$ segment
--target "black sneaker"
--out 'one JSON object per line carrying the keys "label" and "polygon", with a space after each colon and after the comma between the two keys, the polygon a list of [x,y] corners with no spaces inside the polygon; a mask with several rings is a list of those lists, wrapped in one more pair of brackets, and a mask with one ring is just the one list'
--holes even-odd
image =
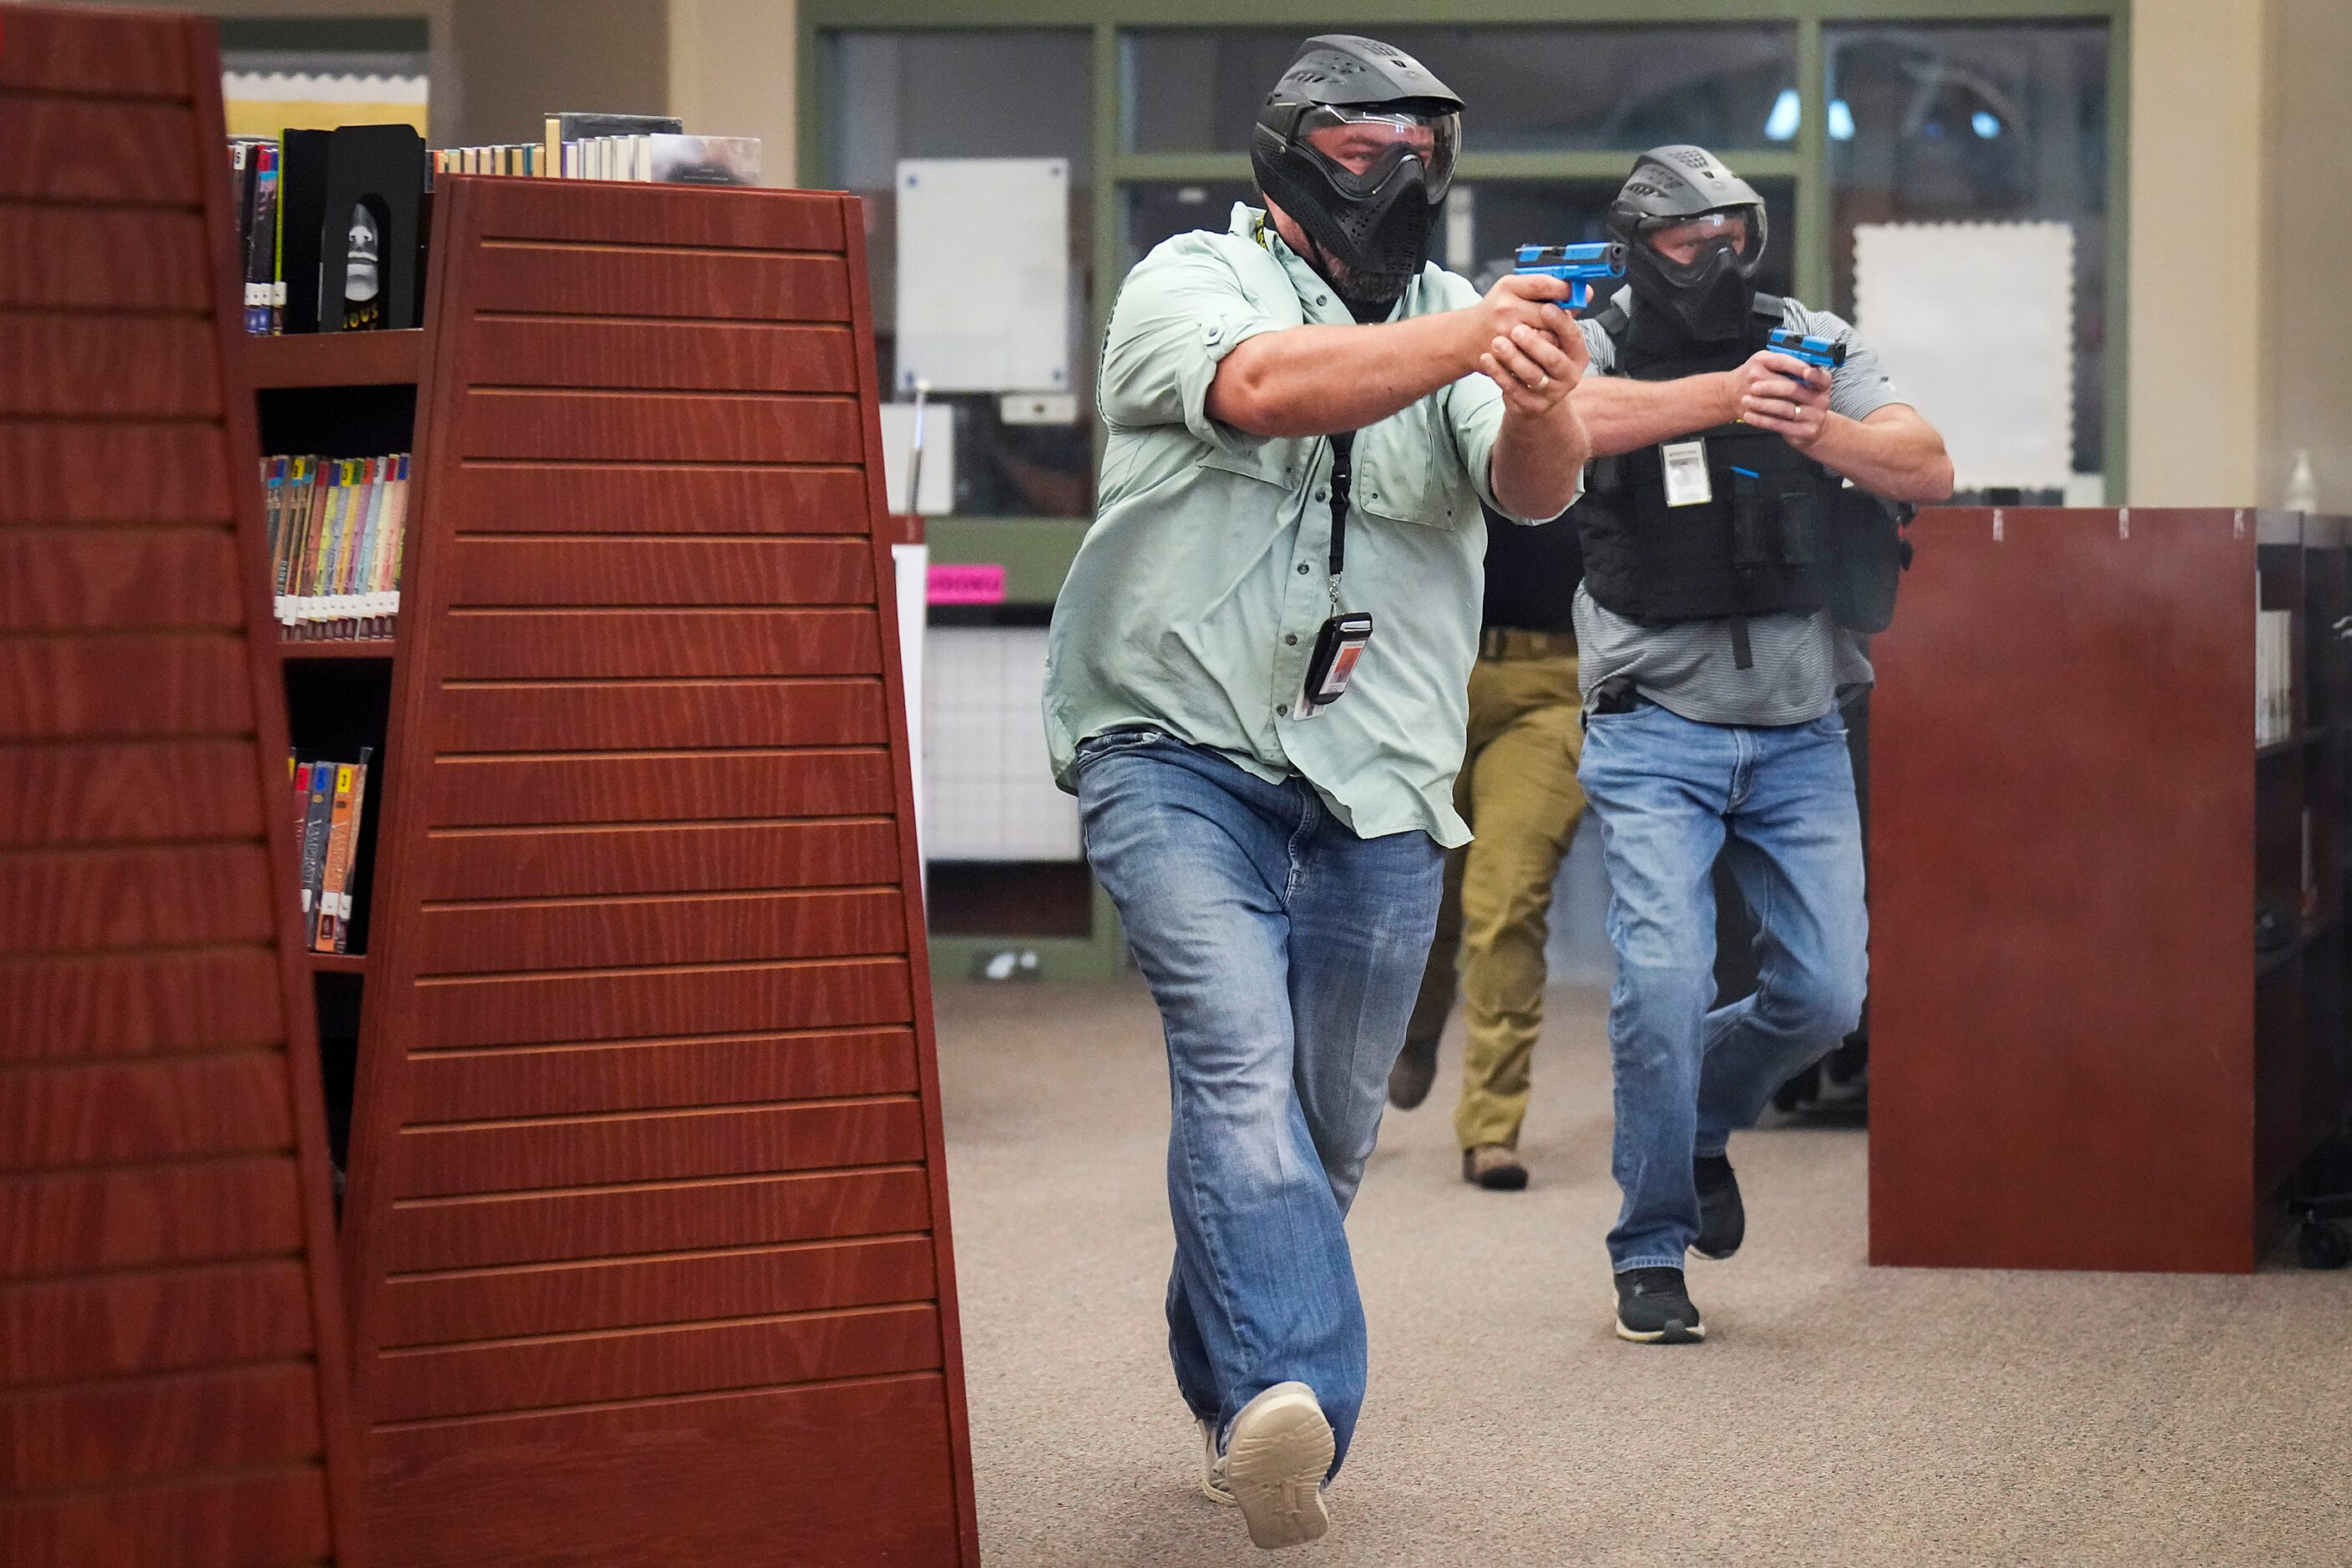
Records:
{"label": "black sneaker", "polygon": [[1695,1156],[1693,1173],[1700,1206],[1700,1227],[1691,1249],[1703,1258],[1720,1261],[1731,1258],[1744,1241],[1745,1225],[1744,1206],[1737,1179],[1727,1156]]}
{"label": "black sneaker", "polygon": [[1412,1110],[1424,1101],[1434,1080],[1440,1036],[1433,1036],[1424,1040],[1407,1039],[1392,1067],[1388,1086],[1389,1101],[1398,1110]]}
{"label": "black sneaker", "polygon": [[1705,1340],[1705,1330],[1698,1312],[1687,1295],[1683,1270],[1677,1268],[1652,1267],[1633,1268],[1614,1275],[1617,1296],[1616,1333],[1620,1338],[1635,1342],[1671,1344],[1692,1343]]}

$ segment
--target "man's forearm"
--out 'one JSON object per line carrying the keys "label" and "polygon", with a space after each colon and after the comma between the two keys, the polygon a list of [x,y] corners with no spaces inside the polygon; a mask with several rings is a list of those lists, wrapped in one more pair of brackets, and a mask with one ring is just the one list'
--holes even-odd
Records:
{"label": "man's forearm", "polygon": [[1223,361],[1208,393],[1207,412],[1217,422],[1265,437],[1309,437],[1355,430],[1380,421],[1475,371],[1481,342],[1465,312],[1451,311],[1370,326],[1307,325],[1259,334],[1236,346]]}
{"label": "man's forearm", "polygon": [[1931,505],[1948,500],[1952,490],[1953,470],[1941,437],[1933,427],[1915,416],[1899,419],[1859,421],[1833,413],[1825,416],[1820,437],[1808,455],[1862,489],[1891,500]]}
{"label": "man's forearm", "polygon": [[1571,398],[1590,437],[1594,457],[1615,456],[1727,422],[1725,378],[1718,374],[1703,374],[1659,382],[1638,381],[1621,376],[1589,375],[1579,384]]}
{"label": "man's forearm", "polygon": [[1592,453],[1591,441],[1574,395],[1562,399],[1549,414],[1537,417],[1506,415],[1489,457],[1489,486],[1500,510],[1516,517],[1548,520],[1557,516],[1574,501],[1579,475]]}

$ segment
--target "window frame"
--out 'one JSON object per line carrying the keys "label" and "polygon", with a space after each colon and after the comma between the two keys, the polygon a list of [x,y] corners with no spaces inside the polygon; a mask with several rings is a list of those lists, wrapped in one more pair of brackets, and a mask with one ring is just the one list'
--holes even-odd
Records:
{"label": "window frame", "polygon": [[[1776,23],[1793,26],[1801,117],[1798,134],[1786,147],[1739,151],[1741,174],[1790,179],[1794,185],[1797,296],[1822,308],[1832,294],[1832,214],[1823,31],[1833,25],[1996,25],[2013,22],[2104,21],[2108,28],[2107,233],[2103,470],[2109,505],[2122,494],[2127,466],[2129,204],[2130,0],[1682,0],[1670,20],[1676,25]],[[1051,28],[1088,30],[1093,43],[1093,334],[1099,343],[1123,260],[1126,192],[1131,184],[1248,179],[1248,159],[1242,153],[1138,153],[1123,150],[1121,37],[1133,31],[1266,26],[1261,0],[803,0],[798,8],[798,172],[803,184],[819,184],[831,163],[823,65],[826,35],[842,32]],[[1424,0],[1306,0],[1281,18],[1300,34],[1395,26],[1657,25],[1667,19],[1643,0],[1456,0],[1433,16]],[[1538,182],[1618,177],[1638,150],[1477,153],[1474,138],[1457,174],[1467,183]],[[1024,576],[1061,578],[1043,565]]]}

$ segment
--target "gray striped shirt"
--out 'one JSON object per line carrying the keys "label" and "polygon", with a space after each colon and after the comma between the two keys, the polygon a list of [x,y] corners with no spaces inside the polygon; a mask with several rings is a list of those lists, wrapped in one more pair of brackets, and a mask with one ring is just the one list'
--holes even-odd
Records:
{"label": "gray striped shirt", "polygon": [[[1843,693],[1873,684],[1866,638],[1838,626],[1826,612],[1762,616],[1748,622],[1752,668],[1736,668],[1727,620],[1700,620],[1663,626],[1640,626],[1601,607],[1580,583],[1572,604],[1582,695],[1589,707],[1604,683],[1629,679],[1641,695],[1691,721],[1724,725],[1772,726],[1809,722],[1829,712]],[[1784,311],[1784,324],[1805,334],[1845,339],[1847,358],[1832,374],[1832,411],[1857,420],[1884,406],[1903,402],[1874,353],[1835,314],[1807,310],[1791,300]],[[1615,365],[1615,345],[1588,320],[1582,323],[1596,373]],[[1629,313],[1634,306],[1628,289],[1617,300]]]}

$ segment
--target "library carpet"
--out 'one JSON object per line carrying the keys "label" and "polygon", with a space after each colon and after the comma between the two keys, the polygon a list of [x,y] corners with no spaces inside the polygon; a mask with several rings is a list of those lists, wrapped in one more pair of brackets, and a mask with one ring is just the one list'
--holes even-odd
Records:
{"label": "library carpet", "polygon": [[[1460,1183],[1449,1122],[1450,1077],[1421,1110],[1390,1115],[1349,1226],[1371,1326],[1372,1390],[1324,1542],[1275,1561],[1436,1568],[1597,1563],[2342,1563],[2352,1535],[2352,1272],[2214,1278],[1870,1269],[1865,1263],[1865,1146],[1859,1131],[1765,1130],[1733,1144],[1750,1203],[1750,1241],[1734,1262],[1694,1265],[1693,1286],[1714,1339],[1688,1350],[1625,1346],[1610,1334],[1601,1236],[1613,1215],[1602,996],[1555,991],[1524,1148],[1535,1182],[1525,1194],[1486,1194]],[[1166,1084],[1157,1020],[1139,983],[1103,987],[942,986],[940,1043],[983,1555],[993,1565],[1180,1568],[1254,1561],[1238,1519],[1200,1496],[1192,1432],[1166,1369],[1160,1306],[1171,1242],[1163,1187]],[[1441,1069],[1459,1068],[1458,1017]]]}

